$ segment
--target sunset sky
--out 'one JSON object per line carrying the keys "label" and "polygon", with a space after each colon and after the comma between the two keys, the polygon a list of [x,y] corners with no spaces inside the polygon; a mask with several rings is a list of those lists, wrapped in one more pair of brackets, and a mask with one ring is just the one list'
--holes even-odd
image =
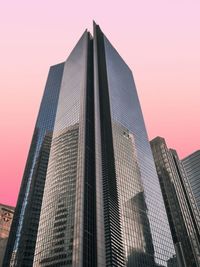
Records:
{"label": "sunset sky", "polygon": [[92,31],[92,19],[98,23],[108,38],[133,71],[136,84],[148,133],[150,139],[158,135],[165,138],[169,147],[175,148],[181,158],[200,148],[200,0],[142,0],[118,1],[108,0],[94,1],[40,0],[31,1],[19,0],[17,1],[2,1],[0,11],[0,121],[1,125],[0,138],[0,203],[15,205],[23,173],[37,115],[48,72],[50,66],[65,60],[83,32],[87,28]]}

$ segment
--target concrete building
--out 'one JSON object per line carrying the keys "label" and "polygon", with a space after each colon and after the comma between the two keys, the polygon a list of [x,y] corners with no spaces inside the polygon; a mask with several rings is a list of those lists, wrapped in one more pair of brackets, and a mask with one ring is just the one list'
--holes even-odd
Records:
{"label": "concrete building", "polygon": [[200,267],[200,220],[197,206],[182,163],[179,158],[175,150],[168,148],[163,137],[157,137],[150,142],[161,187],[169,221],[170,226],[173,239],[177,255],[177,261],[180,267]]}
{"label": "concrete building", "polygon": [[4,255],[6,248],[7,243],[9,234],[10,232],[10,228],[12,223],[14,211],[14,207],[9,206],[2,204],[0,204],[0,267],[2,267]]}

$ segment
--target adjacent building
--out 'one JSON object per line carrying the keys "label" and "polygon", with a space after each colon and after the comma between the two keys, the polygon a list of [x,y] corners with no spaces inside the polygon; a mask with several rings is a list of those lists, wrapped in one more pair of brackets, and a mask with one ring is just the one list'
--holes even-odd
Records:
{"label": "adjacent building", "polygon": [[4,255],[6,248],[7,243],[10,230],[11,225],[13,218],[14,211],[14,207],[8,206],[9,205],[0,204],[0,267],[2,267]]}
{"label": "adjacent building", "polygon": [[182,160],[185,170],[187,174],[188,179],[194,195],[199,210],[200,212],[200,150],[198,150],[196,151],[190,155],[189,155]]}
{"label": "adjacent building", "polygon": [[[200,220],[197,206],[182,163],[179,159],[175,150],[168,148],[164,139],[165,138],[157,137],[150,142],[161,187],[166,209],[177,256],[177,261],[181,267],[200,267]],[[175,260],[171,259],[168,263],[169,266],[173,266]]]}
{"label": "adjacent building", "polygon": [[114,48],[98,26],[94,22],[94,32],[93,36],[86,30],[65,62],[51,68],[37,121],[18,201],[13,231],[7,251],[4,266],[21,266],[48,267],[52,266],[95,267],[116,266],[153,267],[166,266],[175,253],[169,225],[160,187],[136,89],[132,73],[130,69]]}

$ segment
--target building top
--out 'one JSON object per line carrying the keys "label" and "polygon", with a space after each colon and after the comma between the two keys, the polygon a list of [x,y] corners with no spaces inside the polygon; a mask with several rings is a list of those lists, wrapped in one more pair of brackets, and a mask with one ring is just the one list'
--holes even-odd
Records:
{"label": "building top", "polygon": [[14,213],[15,207],[7,205],[0,203],[0,208],[9,209],[10,213],[12,210]]}
{"label": "building top", "polygon": [[182,159],[183,161],[188,159],[189,158],[194,157],[199,154],[200,156],[200,150],[197,150],[195,151],[184,158]]}

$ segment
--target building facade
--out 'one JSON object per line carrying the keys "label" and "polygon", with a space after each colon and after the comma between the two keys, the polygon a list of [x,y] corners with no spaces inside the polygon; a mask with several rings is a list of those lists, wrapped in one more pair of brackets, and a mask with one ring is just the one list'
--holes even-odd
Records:
{"label": "building facade", "polygon": [[7,247],[4,259],[4,264],[2,265],[6,267],[11,266],[32,266],[34,254],[41,207],[42,200],[47,168],[55,117],[60,87],[64,64],[59,64],[51,67],[49,73],[37,120],[27,160],[21,185],[17,203]]}
{"label": "building facade", "polygon": [[200,150],[198,150],[196,151],[190,155],[189,155],[182,160],[183,165],[187,174],[188,179],[194,195],[199,210],[200,212]]}
{"label": "building facade", "polygon": [[167,267],[177,267],[178,265],[177,261],[177,257],[175,255],[174,257],[168,260],[167,263]]}
{"label": "building facade", "polygon": [[2,204],[0,204],[0,267],[2,267],[3,261],[4,256],[7,244],[9,234],[11,225],[13,218],[14,211],[14,207],[9,206]]}
{"label": "building facade", "polygon": [[[94,22],[94,32],[93,36],[86,30],[63,65],[59,81],[59,97],[56,101],[55,122],[51,131],[51,140],[48,152],[44,158],[46,165],[41,163],[39,155],[36,157],[33,175],[33,191],[38,192],[40,186],[36,187],[36,181],[42,172],[44,184],[40,193],[43,197],[41,208],[41,198],[39,198],[40,216],[37,217],[37,240],[34,239],[34,258],[32,262],[34,267],[67,266],[80,267],[84,266],[91,267],[119,266],[150,267],[167,266],[168,260],[172,258],[175,253],[163,199],[146,131],[141,109],[134,82],[132,72],[96,24]],[[30,189],[29,206],[34,205],[36,196]],[[16,262],[20,262],[22,266],[28,266],[21,260],[19,255]],[[29,211],[27,206],[23,220],[25,221]],[[48,102],[45,110],[48,113]],[[21,246],[20,239],[17,244]]]}
{"label": "building facade", "polygon": [[[168,148],[164,139],[165,138],[157,137],[150,142],[155,162],[160,183],[166,208],[174,244],[177,254],[177,260],[180,266],[187,267],[200,267],[200,220],[197,206],[183,166],[177,155],[176,151]],[[173,261],[172,258],[170,265]]]}

